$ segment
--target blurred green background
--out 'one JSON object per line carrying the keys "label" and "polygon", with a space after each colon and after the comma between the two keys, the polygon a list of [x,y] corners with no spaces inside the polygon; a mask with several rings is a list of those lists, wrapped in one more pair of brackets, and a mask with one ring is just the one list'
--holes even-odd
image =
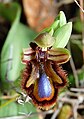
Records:
{"label": "blurred green background", "polygon": [[[38,0],[37,1],[31,0],[1,0],[0,3],[0,119],[21,119],[25,118],[31,119],[29,118],[36,119],[71,119],[72,116],[73,118],[73,107],[66,100],[62,107],[57,116],[53,117],[53,114],[54,110],[50,112],[43,112],[37,109],[30,103],[19,104],[17,100],[20,96],[22,91],[21,90],[20,86],[21,78],[21,72],[25,67],[21,62],[22,51],[24,47],[25,48],[29,47],[29,43],[34,39],[39,32],[45,28],[50,26],[53,22],[55,18],[59,13],[60,11],[64,12],[66,16],[67,22],[72,22],[73,24],[72,34],[69,41],[68,45],[65,47],[70,50],[71,56],[71,60],[67,63],[63,65],[64,71],[65,69],[68,73],[68,86],[63,90],[63,94],[67,95],[66,92],[71,90],[69,89],[71,88],[75,88],[79,89],[84,90],[84,40],[83,42],[84,36],[84,12],[82,12],[74,1],[75,0],[44,0],[46,1]],[[77,110],[77,119],[83,119],[84,117],[84,98],[82,103],[83,108]],[[84,0],[80,0],[77,2],[84,6]],[[75,95],[71,97],[69,95],[68,100],[75,98]],[[84,97],[84,92],[82,92],[83,96]],[[58,107],[55,108],[58,109]],[[79,2],[82,1],[81,3]]]}

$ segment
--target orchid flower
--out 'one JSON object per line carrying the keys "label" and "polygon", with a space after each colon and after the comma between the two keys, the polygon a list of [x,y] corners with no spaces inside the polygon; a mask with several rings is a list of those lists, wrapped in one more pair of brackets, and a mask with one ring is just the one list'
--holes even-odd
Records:
{"label": "orchid flower", "polygon": [[56,105],[56,101],[57,99],[58,93],[60,90],[60,88],[63,88],[67,83],[67,75],[65,71],[63,70],[61,65],[69,61],[70,57],[70,55],[69,51],[65,48],[55,48],[51,47],[53,46],[55,42],[55,38],[51,35],[50,34],[45,32],[38,35],[34,40],[35,41],[30,43],[30,48],[28,48],[23,50],[22,63],[25,64],[26,64],[26,68],[24,70],[22,74],[22,89],[24,89],[29,97],[31,97],[33,104],[37,107],[41,109],[46,110],[50,109]]}

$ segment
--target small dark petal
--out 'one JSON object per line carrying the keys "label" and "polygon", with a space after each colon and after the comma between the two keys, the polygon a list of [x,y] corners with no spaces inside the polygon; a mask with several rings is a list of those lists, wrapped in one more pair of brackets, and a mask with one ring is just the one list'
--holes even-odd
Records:
{"label": "small dark petal", "polygon": [[30,47],[34,50],[36,50],[37,44],[33,42],[30,42]]}

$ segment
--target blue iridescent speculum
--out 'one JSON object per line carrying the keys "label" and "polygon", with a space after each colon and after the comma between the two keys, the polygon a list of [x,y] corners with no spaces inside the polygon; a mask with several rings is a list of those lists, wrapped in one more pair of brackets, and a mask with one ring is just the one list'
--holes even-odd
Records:
{"label": "blue iridescent speculum", "polygon": [[[41,51],[39,54],[36,55],[39,55],[39,57],[37,56],[39,59],[36,60],[39,61],[39,65],[41,65],[39,66],[40,68],[39,68],[39,79],[38,80],[40,80],[38,81],[38,94],[40,98],[47,98],[51,96],[51,93],[52,93],[51,85],[49,80],[49,78],[45,72],[44,65],[45,63],[42,63],[45,62],[45,55],[46,55],[46,52],[45,51]],[[43,60],[41,61],[41,59]],[[42,58],[43,58],[43,59]]]}
{"label": "blue iridescent speculum", "polygon": [[49,97],[51,94],[52,89],[51,88],[50,82],[47,75],[45,73],[41,74],[41,75],[39,79],[38,86],[38,95],[42,98]]}

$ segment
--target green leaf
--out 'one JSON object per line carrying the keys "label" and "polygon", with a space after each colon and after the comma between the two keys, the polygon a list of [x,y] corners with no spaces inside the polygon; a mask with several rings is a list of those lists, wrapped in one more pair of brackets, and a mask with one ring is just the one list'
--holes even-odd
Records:
{"label": "green leaf", "polygon": [[84,22],[82,23],[80,19],[78,19],[74,22],[73,29],[75,30],[79,33],[81,33],[84,26]]}
{"label": "green leaf", "polygon": [[[33,116],[33,113],[37,113],[36,109],[33,105],[29,103],[25,103],[24,105],[18,104],[17,107],[17,111],[18,109],[17,114],[19,115],[26,114],[27,114],[27,115],[31,113]],[[30,118],[28,116],[28,119],[38,119],[38,113],[35,117],[35,115]],[[23,114],[21,114],[21,113],[22,113]],[[26,119],[27,119],[27,118],[26,117]]]}
{"label": "green leaf", "polygon": [[[22,105],[15,102],[12,102],[6,105],[6,106],[4,106],[2,108],[0,108],[0,118],[8,117],[9,119],[12,119],[12,117],[17,116],[18,118],[21,118],[19,116],[25,116],[27,114],[31,113],[32,115],[33,113],[37,113],[36,108],[32,104],[29,104],[29,103],[24,103],[24,105]],[[8,103],[9,100],[6,100],[4,101],[5,100],[1,101],[1,105],[4,105],[4,104]],[[32,118],[30,118],[28,117],[28,119],[33,119],[34,118],[34,119],[38,119],[38,114],[36,116],[35,115],[34,116],[32,116]],[[25,115],[24,114],[25,114]],[[26,118],[27,119],[27,118]]]}
{"label": "green leaf", "polygon": [[[1,105],[0,105],[1,106],[3,106],[2,109],[0,106],[0,116],[1,117],[12,116],[17,115],[17,105],[13,102],[12,102],[7,105],[4,104],[7,104],[9,102],[7,101],[3,101],[5,100],[1,101]],[[6,106],[4,106],[2,105],[5,105]]]}
{"label": "green leaf", "polygon": [[54,34],[55,39],[56,39],[54,44],[53,47],[54,48],[64,48],[67,44],[69,40],[71,34],[72,28],[72,22],[70,22],[66,24],[56,30]]}
{"label": "green leaf", "polygon": [[82,51],[83,50],[82,41],[78,39],[77,40],[71,39],[73,40],[69,41],[75,45],[77,45],[78,48]]}
{"label": "green leaf", "polygon": [[[2,8],[4,12],[1,11],[0,13],[2,16],[2,12],[4,17],[5,15],[5,18],[9,18],[10,19],[9,22],[11,19],[11,14],[12,14],[13,16],[14,11],[12,12],[11,8],[12,9],[14,10],[15,8],[15,6],[17,6],[17,10],[15,10],[15,11],[16,17],[15,15],[14,19],[12,19],[13,22],[8,34],[7,38],[2,50],[1,55],[1,76],[2,80],[5,80],[6,79],[10,81],[14,81],[20,77],[21,71],[23,69],[24,65],[21,64],[21,56],[22,50],[23,48],[27,48],[29,43],[30,43],[36,34],[31,30],[27,27],[19,22],[21,10],[19,5],[15,3],[11,3],[13,4],[10,4],[7,8],[4,4]],[[5,11],[9,10],[9,8],[11,12],[12,13],[10,14],[9,14]]]}
{"label": "green leaf", "polygon": [[20,19],[21,9],[19,5],[20,4],[15,3],[7,4],[0,3],[0,16],[4,17],[4,18],[10,22],[11,22],[11,24],[14,22],[19,20]]}
{"label": "green leaf", "polygon": [[[70,43],[71,51],[73,53],[71,53],[76,67],[78,68],[82,66],[83,63],[82,52],[83,54],[82,49],[83,51],[82,47],[83,48],[81,39],[80,42],[77,38],[76,40],[72,39],[71,41],[70,39]],[[75,40],[75,44],[74,42]],[[77,44],[76,42],[77,40]],[[79,41],[79,42],[78,43],[78,41]]]}
{"label": "green leaf", "polygon": [[[80,87],[83,87],[84,83],[84,69],[82,68],[79,70],[77,70],[78,77],[80,85]],[[68,77],[69,81],[69,87],[74,87],[75,85],[75,79],[73,75],[74,74],[70,74],[68,75],[69,79]]]}

